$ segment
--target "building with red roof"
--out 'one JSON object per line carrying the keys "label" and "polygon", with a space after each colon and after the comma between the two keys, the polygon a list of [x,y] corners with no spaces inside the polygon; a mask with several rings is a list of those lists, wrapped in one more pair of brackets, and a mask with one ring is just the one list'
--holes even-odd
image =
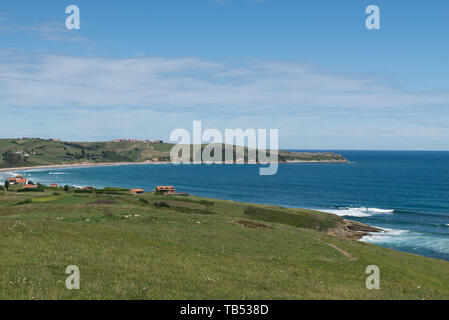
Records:
{"label": "building with red roof", "polygon": [[131,194],[144,194],[144,190],[143,189],[135,188],[137,189],[132,189],[130,190]]}
{"label": "building with red roof", "polygon": [[165,194],[175,194],[175,187],[173,186],[156,186],[154,191],[157,192],[159,192]]}

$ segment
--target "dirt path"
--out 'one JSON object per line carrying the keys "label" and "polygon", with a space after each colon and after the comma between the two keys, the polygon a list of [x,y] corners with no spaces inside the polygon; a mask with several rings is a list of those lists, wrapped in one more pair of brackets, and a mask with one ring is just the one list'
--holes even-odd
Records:
{"label": "dirt path", "polygon": [[317,238],[314,238],[318,241],[325,244],[341,253],[342,254],[346,257],[351,261],[355,261],[358,259],[352,255],[348,252],[342,249],[335,245],[324,241]]}

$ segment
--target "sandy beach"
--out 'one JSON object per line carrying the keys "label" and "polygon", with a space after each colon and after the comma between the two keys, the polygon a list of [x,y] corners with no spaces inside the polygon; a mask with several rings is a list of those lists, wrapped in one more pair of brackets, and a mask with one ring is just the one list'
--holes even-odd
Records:
{"label": "sandy beach", "polygon": [[[44,165],[38,166],[22,167],[0,168],[0,172],[19,171],[23,171],[39,169],[47,169],[70,168],[95,167],[113,166],[130,165],[146,165],[150,164],[154,165],[163,164],[168,164],[172,162],[158,162],[146,161],[144,162],[114,162],[92,163],[85,163],[63,164]],[[291,160],[289,161],[280,161],[277,163],[347,163],[347,160]],[[259,163],[263,165],[268,163]],[[203,162],[203,164],[211,164],[207,163]],[[241,164],[240,162],[235,164]]]}
{"label": "sandy beach", "polygon": [[17,171],[22,171],[40,169],[47,169],[70,168],[92,167],[109,166],[133,165],[163,164],[167,164],[171,162],[153,162],[149,161],[147,162],[117,162],[95,163],[84,163],[72,164],[50,165],[35,166],[25,167],[4,168],[0,168],[0,172]]}

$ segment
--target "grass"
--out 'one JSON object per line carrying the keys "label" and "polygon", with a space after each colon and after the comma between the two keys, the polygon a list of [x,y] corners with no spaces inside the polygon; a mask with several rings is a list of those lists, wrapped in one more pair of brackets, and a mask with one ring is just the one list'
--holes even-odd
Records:
{"label": "grass", "polygon": [[312,210],[299,210],[275,209],[264,207],[249,206],[244,212],[247,216],[258,220],[281,223],[294,227],[315,229],[322,231],[326,231],[330,228],[335,227],[336,222],[340,220],[339,217]]}
{"label": "grass", "polygon": [[[151,195],[133,196],[126,194],[75,194],[61,190],[59,198],[52,201],[54,189],[41,193],[23,194],[15,192],[0,192],[0,299],[445,299],[449,298],[449,263],[329,235],[324,231],[333,226],[340,218],[322,212],[254,205],[229,201],[191,197],[180,198]],[[65,270],[68,265],[78,265],[81,273],[81,290],[67,290],[65,286]],[[365,289],[366,267],[373,264],[379,266],[381,273],[381,290],[369,290]],[[354,256],[357,260],[351,260],[328,244],[336,246]],[[156,208],[154,202],[167,202],[170,208]]]}
{"label": "grass", "polygon": [[[58,141],[35,138],[29,138],[27,139],[0,139],[0,168],[27,167],[45,165],[72,164],[77,164],[85,162],[95,163],[112,162],[135,162],[152,161],[156,159],[159,161],[168,161],[170,158],[170,152],[174,145],[167,143],[121,142],[122,143],[108,142],[70,142]],[[345,160],[341,155],[330,153],[297,153],[285,151],[279,151],[279,160]],[[11,152],[15,155],[13,160],[6,161],[4,156],[7,152]],[[247,149],[244,152],[247,157]],[[234,146],[234,151],[237,152]]]}
{"label": "grass", "polygon": [[46,203],[55,201],[61,199],[61,197],[59,196],[54,196],[50,197],[40,197],[32,198],[31,201],[33,203]]}

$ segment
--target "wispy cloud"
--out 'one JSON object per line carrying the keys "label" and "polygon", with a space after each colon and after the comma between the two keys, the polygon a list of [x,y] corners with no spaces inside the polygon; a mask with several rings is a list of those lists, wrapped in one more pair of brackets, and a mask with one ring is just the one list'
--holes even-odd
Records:
{"label": "wispy cloud", "polygon": [[2,20],[0,16],[0,34],[11,34],[24,33],[30,36],[34,37],[38,37],[43,40],[59,42],[80,42],[87,41],[87,38],[81,36],[76,32],[67,30],[64,23],[58,22],[46,22],[34,25],[27,26],[23,25],[20,26],[16,25],[11,21],[6,19]]}
{"label": "wispy cloud", "polygon": [[[21,135],[57,136],[68,139],[91,139],[120,136],[143,137],[150,133],[163,132],[166,137],[173,128],[191,126],[191,119],[200,119],[209,127],[223,128],[248,127],[281,129],[281,145],[316,148],[334,146],[352,148],[432,148],[447,149],[449,92],[406,91],[390,80],[375,78],[369,75],[330,72],[306,64],[269,61],[238,63],[219,62],[193,58],[160,58],[148,57],[126,58],[84,57],[53,55],[22,55],[9,51],[0,51],[0,110],[4,123],[2,136]],[[14,121],[19,113],[22,125],[17,127]]]}
{"label": "wispy cloud", "polygon": [[146,108],[156,110],[163,108],[177,112],[210,112],[263,113],[286,112],[298,114],[310,114],[325,113],[329,115],[360,111],[365,112],[376,112],[381,109],[406,108],[410,111],[416,108],[427,106],[447,105],[449,101],[449,93],[417,92],[410,92],[403,90],[382,79],[374,79],[368,76],[328,72],[301,64],[277,62],[259,62],[236,66],[229,64],[190,58],[169,59],[144,57],[125,59],[47,55],[30,57],[3,57],[0,61],[0,97],[3,107],[45,107],[49,108],[84,107],[127,107]]}

